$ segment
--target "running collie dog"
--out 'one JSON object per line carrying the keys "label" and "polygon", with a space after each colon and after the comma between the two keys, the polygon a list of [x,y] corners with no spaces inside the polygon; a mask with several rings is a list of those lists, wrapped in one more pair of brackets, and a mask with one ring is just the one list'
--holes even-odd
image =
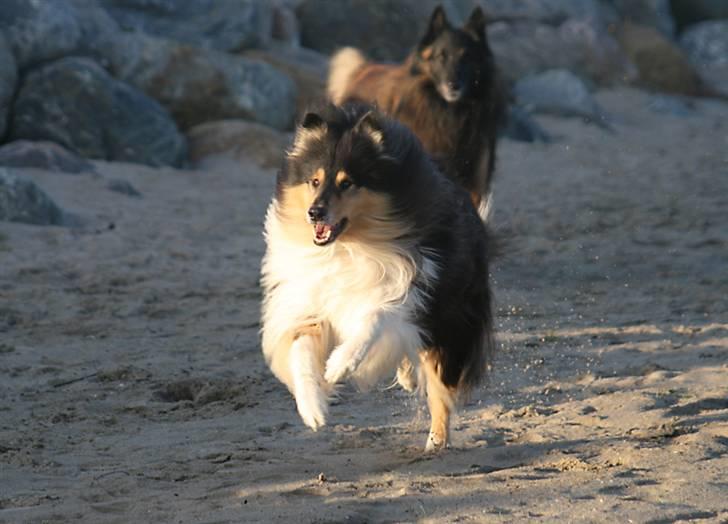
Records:
{"label": "running collie dog", "polygon": [[505,113],[506,97],[485,32],[485,15],[478,6],[461,29],[452,27],[442,7],[437,7],[432,14],[425,35],[403,64],[393,65],[368,62],[358,50],[351,48],[340,49],[331,59],[328,86],[329,97],[336,104],[352,101],[371,103],[412,129],[442,171],[469,191],[474,204],[484,219],[487,214],[492,178],[495,167],[497,131]]}
{"label": "running collie dog", "polygon": [[363,390],[397,371],[399,382],[409,390],[419,387],[426,392],[432,421],[426,450],[436,450],[448,444],[449,416],[459,394],[478,383],[494,350],[488,271],[489,237],[465,191],[438,172],[410,130],[366,107],[351,105],[344,108],[327,107],[319,113],[307,113],[298,128],[284,166],[277,179],[277,188],[265,220],[266,253],[262,265],[263,304],[262,323],[262,348],[268,366],[293,394],[302,421],[315,431],[326,423],[329,398],[336,383],[350,378]]}

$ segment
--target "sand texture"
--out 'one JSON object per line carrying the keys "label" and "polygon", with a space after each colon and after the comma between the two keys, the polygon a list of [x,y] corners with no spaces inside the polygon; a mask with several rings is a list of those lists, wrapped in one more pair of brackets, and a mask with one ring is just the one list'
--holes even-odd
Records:
{"label": "sand texture", "polygon": [[[396,388],[361,393],[345,387],[332,409],[329,426],[316,434],[301,424],[290,395],[265,367],[259,346],[259,266],[264,247],[260,226],[274,183],[275,170],[224,158],[200,171],[146,168],[131,164],[95,162],[96,174],[70,175],[31,169],[13,171],[30,178],[84,224],[74,228],[0,224],[0,522],[527,522],[728,522],[728,104],[697,100],[683,117],[652,110],[648,93],[625,89],[598,93],[598,103],[610,114],[613,131],[572,119],[540,118],[557,140],[551,144],[501,143],[492,223],[506,245],[493,271],[500,351],[489,382],[476,392],[454,421],[453,448],[435,457],[422,457],[428,422],[423,402]],[[129,180],[143,197],[135,198],[108,190],[109,179]]]}

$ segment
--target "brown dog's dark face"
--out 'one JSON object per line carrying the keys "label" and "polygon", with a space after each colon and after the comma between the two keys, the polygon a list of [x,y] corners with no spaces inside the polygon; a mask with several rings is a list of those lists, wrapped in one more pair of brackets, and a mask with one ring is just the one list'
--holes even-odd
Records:
{"label": "brown dog's dark face", "polygon": [[[299,235],[311,238],[316,246],[326,246],[341,238],[352,238],[378,232],[383,234],[391,231],[385,226],[392,212],[390,195],[386,191],[396,177],[387,172],[393,168],[384,151],[384,133],[373,114],[366,114],[348,129],[338,129],[315,113],[308,113],[297,130],[292,150],[288,154],[287,166],[279,178],[278,199],[290,225],[299,231]],[[372,227],[372,223],[380,223],[379,228]]]}
{"label": "brown dog's dark face", "polygon": [[414,66],[417,71],[429,77],[434,87],[446,102],[455,103],[475,93],[479,86],[488,85],[483,75],[490,69],[486,66],[494,59],[485,34],[485,15],[478,6],[472,13],[469,19],[462,28],[452,28],[442,7],[437,7],[433,12],[426,33],[418,45],[414,58]]}

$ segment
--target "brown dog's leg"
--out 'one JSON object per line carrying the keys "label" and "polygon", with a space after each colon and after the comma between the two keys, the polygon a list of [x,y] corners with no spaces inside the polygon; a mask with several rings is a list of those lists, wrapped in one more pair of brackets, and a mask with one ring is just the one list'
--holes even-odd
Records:
{"label": "brown dog's leg", "polygon": [[426,379],[426,390],[428,405],[431,417],[431,427],[424,452],[434,452],[445,448],[448,444],[449,436],[450,415],[454,408],[456,393],[454,389],[446,386],[440,378],[439,365],[431,355],[422,354],[422,363],[424,367]]}

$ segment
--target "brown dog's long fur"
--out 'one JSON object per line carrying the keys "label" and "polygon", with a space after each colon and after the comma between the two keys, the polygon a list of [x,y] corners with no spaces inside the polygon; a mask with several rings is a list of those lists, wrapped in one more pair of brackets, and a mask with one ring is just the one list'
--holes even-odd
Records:
{"label": "brown dog's long fur", "polygon": [[[375,104],[379,109],[408,126],[417,136],[426,150],[446,174],[458,182],[469,191],[476,208],[487,203],[494,170],[497,132],[505,111],[505,98],[501,82],[485,35],[483,13],[477,8],[463,29],[454,29],[448,23],[442,10],[438,7],[433,14],[427,34],[403,63],[394,65],[367,62],[360,52],[351,48],[344,48],[332,57],[328,87],[329,95],[334,103],[339,104],[349,101],[361,101]],[[444,33],[450,40],[440,46],[451,46],[451,53],[463,52],[453,47],[453,41],[468,48],[469,56],[477,55],[479,62],[474,66],[470,65],[474,85],[462,99],[452,103],[445,100],[437,88],[437,64],[430,56]]]}

